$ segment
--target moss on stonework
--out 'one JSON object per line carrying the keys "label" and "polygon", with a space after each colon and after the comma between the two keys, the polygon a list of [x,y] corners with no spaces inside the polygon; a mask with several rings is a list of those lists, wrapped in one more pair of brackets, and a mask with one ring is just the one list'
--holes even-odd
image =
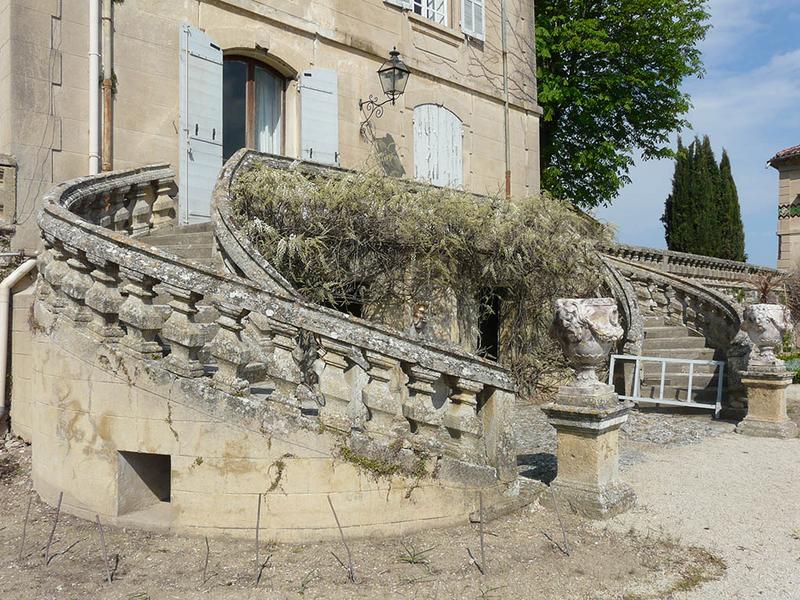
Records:
{"label": "moss on stonework", "polygon": [[341,459],[378,478],[389,477],[396,475],[402,475],[415,480],[412,490],[420,480],[429,475],[427,468],[427,463],[429,458],[427,454],[416,452],[416,457],[411,467],[405,466],[399,455],[403,443],[399,438],[378,456],[370,456],[356,452],[348,446],[344,445],[339,447],[338,454]]}

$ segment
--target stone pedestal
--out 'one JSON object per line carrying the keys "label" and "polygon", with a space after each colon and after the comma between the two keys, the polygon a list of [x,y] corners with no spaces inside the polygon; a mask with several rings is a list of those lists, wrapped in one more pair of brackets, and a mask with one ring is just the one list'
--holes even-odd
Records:
{"label": "stone pedestal", "polygon": [[604,519],[626,511],[635,504],[636,496],[634,490],[626,483],[620,480],[618,462],[618,438],[619,428],[627,419],[632,403],[620,403],[612,387],[598,382],[590,387],[583,385],[565,386],[561,388],[555,401],[542,407],[550,424],[557,430],[557,452],[558,474],[553,484],[559,501],[565,503],[574,511],[589,518]]}
{"label": "stone pedestal", "polygon": [[746,389],[748,406],[745,418],[737,425],[736,432],[745,435],[761,437],[788,438],[796,437],[798,432],[797,425],[788,418],[786,406],[786,389],[792,382],[793,374],[782,368],[775,368],[771,370],[760,370],[754,369],[743,372],[741,380]]}

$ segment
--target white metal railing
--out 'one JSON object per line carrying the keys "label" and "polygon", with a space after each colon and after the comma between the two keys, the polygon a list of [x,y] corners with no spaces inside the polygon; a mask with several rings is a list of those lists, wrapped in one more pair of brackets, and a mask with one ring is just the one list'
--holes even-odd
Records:
{"label": "white metal railing", "polygon": [[[635,361],[632,395],[619,395],[621,399],[631,400],[637,403],[643,402],[649,404],[714,409],[715,418],[719,417],[724,386],[724,361],[706,360],[699,360],[629,355],[612,355],[609,367],[608,383],[613,385],[613,380],[616,361]],[[716,404],[692,402],[694,370],[697,365],[708,366],[715,366],[717,370],[716,393]],[[686,400],[665,399],[664,394],[667,364],[688,365],[688,380]],[[644,362],[660,363],[661,367],[660,372],[659,393],[657,398],[640,396],[642,366]]]}

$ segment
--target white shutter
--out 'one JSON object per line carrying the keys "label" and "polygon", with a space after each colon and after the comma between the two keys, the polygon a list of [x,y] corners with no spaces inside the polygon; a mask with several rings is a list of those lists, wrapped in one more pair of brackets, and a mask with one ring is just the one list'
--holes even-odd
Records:
{"label": "white shutter", "polygon": [[400,7],[411,10],[412,0],[385,0],[386,3],[392,4]]}
{"label": "white shutter", "polygon": [[413,142],[414,158],[414,178],[436,185],[459,188],[463,186],[463,139],[461,122],[455,114],[443,107],[431,104],[424,104],[414,108],[414,138]]}
{"label": "white shutter", "polygon": [[462,31],[471,37],[483,40],[485,39],[485,11],[484,13],[485,0],[462,0]]}
{"label": "white shutter", "polygon": [[333,69],[312,69],[302,72],[300,79],[301,122],[301,159],[333,165],[339,165],[338,128],[338,103],[337,74]]}
{"label": "white shutter", "polygon": [[180,219],[183,223],[206,221],[210,218],[211,195],[222,164],[222,100],[223,52],[210,38],[197,28],[184,23],[181,27],[180,64]]}

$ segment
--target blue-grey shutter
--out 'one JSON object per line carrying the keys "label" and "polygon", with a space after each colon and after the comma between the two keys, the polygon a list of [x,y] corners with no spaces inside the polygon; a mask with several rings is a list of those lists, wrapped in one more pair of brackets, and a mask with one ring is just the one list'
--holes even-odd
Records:
{"label": "blue-grey shutter", "polygon": [[438,185],[459,188],[463,186],[463,142],[462,123],[456,115],[444,107],[432,104],[425,104],[415,107],[413,129],[414,175],[416,179]]}
{"label": "blue-grey shutter", "polygon": [[485,8],[484,10],[485,0],[462,0],[462,16],[461,23],[463,32],[471,37],[483,40],[485,39]]}
{"label": "blue-grey shutter", "polygon": [[211,195],[222,164],[222,101],[223,55],[221,48],[200,30],[187,24],[182,24],[180,35],[180,194],[180,220],[184,223],[205,221],[210,218]]}
{"label": "blue-grey shutter", "polygon": [[301,125],[301,159],[333,165],[339,165],[338,101],[337,72],[329,69],[312,69],[302,72],[300,79]]}

